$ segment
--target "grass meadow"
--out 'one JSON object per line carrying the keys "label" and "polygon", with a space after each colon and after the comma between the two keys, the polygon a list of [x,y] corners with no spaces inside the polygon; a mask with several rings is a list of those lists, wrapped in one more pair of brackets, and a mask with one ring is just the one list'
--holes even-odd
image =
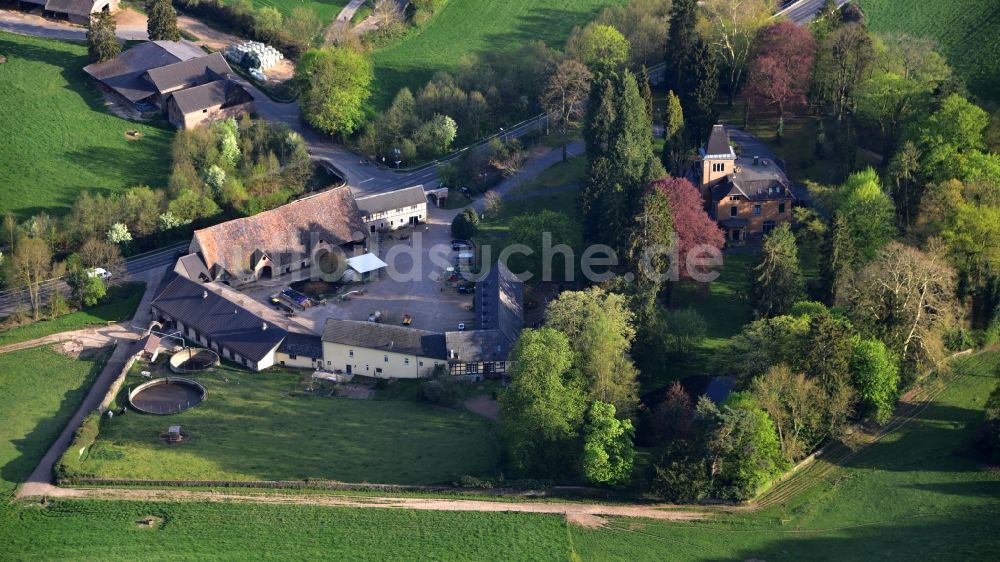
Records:
{"label": "grass meadow", "polygon": [[624,2],[618,0],[449,0],[445,6],[426,26],[412,31],[404,39],[376,52],[374,56],[376,89],[371,104],[378,110],[385,109],[401,87],[408,87],[416,93],[437,71],[450,71],[456,68],[464,56],[479,52],[510,50],[518,45],[531,40],[542,40],[551,47],[561,49],[573,28],[591,22],[605,6]]}
{"label": "grass meadow", "polygon": [[[0,214],[11,212],[22,220],[41,211],[56,215],[66,213],[82,190],[115,194],[135,185],[165,187],[170,163],[170,144],[174,131],[166,124],[139,124],[116,117],[107,112],[97,86],[81,69],[90,62],[83,44],[33,38],[0,31],[0,54],[8,59],[0,68]],[[125,131],[137,128],[144,136],[136,141],[126,140]]]}
{"label": "grass meadow", "polygon": [[[498,468],[499,455],[492,421],[468,412],[435,408],[413,400],[355,400],[329,396],[329,390],[308,392],[310,373],[272,368],[263,374],[223,366],[193,377],[207,388],[207,400],[182,414],[165,417],[132,413],[104,421],[97,441],[77,468],[84,474],[107,478],[186,480],[290,480],[311,478],[356,482],[415,484],[449,483],[463,474],[494,474]],[[167,446],[158,436],[177,423],[190,437],[181,445]],[[130,375],[125,387],[138,385],[143,379]],[[135,366],[134,373],[147,367]]]}
{"label": "grass meadow", "polygon": [[927,2],[892,0],[858,0],[866,16],[871,30],[880,33],[906,33],[918,36],[927,36],[936,40],[950,63],[965,80],[970,90],[978,96],[996,103],[1000,103],[1000,5],[994,0],[951,0]]}
{"label": "grass meadow", "polygon": [[[88,359],[75,360],[45,346],[15,352],[0,354],[0,447],[0,497],[5,501],[17,485],[26,479],[77,408],[103,364],[106,357],[102,352]],[[0,518],[6,507],[0,504]],[[0,531],[0,543],[4,534]]]}
{"label": "grass meadow", "polygon": [[333,20],[343,7],[348,4],[349,0],[252,0],[253,8],[271,7],[276,9],[286,17],[291,14],[292,10],[297,7],[304,7],[314,11],[319,18],[324,24],[328,24]]}
{"label": "grass meadow", "polygon": [[105,300],[97,305],[51,319],[35,322],[14,328],[0,331],[0,346],[26,341],[66,331],[75,330],[91,326],[105,325],[109,322],[119,322],[132,318],[145,290],[145,284],[141,282],[130,282],[111,288]]}

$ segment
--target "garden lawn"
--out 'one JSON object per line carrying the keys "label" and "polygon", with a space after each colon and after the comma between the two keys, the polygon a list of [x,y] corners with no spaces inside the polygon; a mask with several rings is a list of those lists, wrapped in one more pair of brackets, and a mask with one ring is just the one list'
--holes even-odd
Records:
{"label": "garden lawn", "polygon": [[0,332],[0,346],[26,341],[66,331],[76,330],[95,325],[105,325],[109,322],[119,322],[132,318],[145,290],[145,284],[141,282],[130,282],[111,288],[103,303],[48,320],[43,320]]}
{"label": "garden lawn", "polygon": [[573,27],[588,24],[605,6],[624,3],[620,0],[448,0],[447,4],[425,27],[414,30],[402,40],[376,52],[374,56],[376,90],[372,102],[377,111],[386,108],[399,90],[405,86],[416,92],[439,70],[452,71],[458,66],[463,57],[471,53],[509,50],[527,41],[542,40],[551,47],[561,50]]}
{"label": "garden lawn", "polygon": [[[0,55],[8,59],[0,68],[0,214],[11,212],[23,220],[41,211],[56,215],[66,213],[82,190],[114,194],[136,185],[165,187],[170,163],[170,144],[174,131],[166,125],[139,124],[116,117],[106,111],[104,101],[95,84],[81,69],[89,63],[84,45],[75,43],[41,39],[0,32]],[[130,128],[143,132],[142,139],[127,141],[125,134]]]}
{"label": "garden lawn", "polygon": [[[47,347],[39,347],[15,352],[0,354],[0,447],[0,497],[4,501],[17,485],[26,479],[75,411],[107,357],[103,353],[89,359],[74,360]],[[0,505],[0,518],[4,508]]]}
{"label": "garden lawn", "polygon": [[942,52],[975,95],[1000,104],[1000,4],[995,0],[942,0],[934,1],[904,0],[859,0],[871,30],[880,33],[902,33],[933,38],[939,43]]}
{"label": "garden lawn", "polygon": [[[105,478],[231,480],[327,479],[351,482],[418,484],[449,483],[463,474],[492,475],[498,470],[499,459],[493,423],[472,413],[436,408],[410,400],[354,400],[327,396],[329,391],[311,393],[306,390],[312,372],[271,369],[261,374],[222,366],[210,372],[192,376],[208,389],[204,403],[183,413],[167,417],[131,413],[103,423],[98,440],[78,468],[82,473]],[[169,425],[180,425],[190,437],[180,446],[167,446],[158,437]],[[130,376],[125,385],[134,387],[142,379]]]}
{"label": "garden lawn", "polygon": [[259,9],[265,6],[275,8],[285,16],[290,15],[293,9],[297,7],[305,7],[315,12],[324,25],[329,24],[350,0],[251,0],[255,9]]}

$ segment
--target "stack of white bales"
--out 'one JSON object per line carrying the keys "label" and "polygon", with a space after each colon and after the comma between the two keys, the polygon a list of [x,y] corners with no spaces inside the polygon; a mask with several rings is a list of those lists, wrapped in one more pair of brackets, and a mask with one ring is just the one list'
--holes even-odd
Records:
{"label": "stack of white bales", "polygon": [[266,70],[276,65],[279,61],[283,59],[283,55],[278,50],[271,46],[258,42],[247,41],[243,43],[229,46],[224,51],[224,56],[231,62],[238,65],[245,53],[249,52],[255,54],[260,62],[260,70]]}

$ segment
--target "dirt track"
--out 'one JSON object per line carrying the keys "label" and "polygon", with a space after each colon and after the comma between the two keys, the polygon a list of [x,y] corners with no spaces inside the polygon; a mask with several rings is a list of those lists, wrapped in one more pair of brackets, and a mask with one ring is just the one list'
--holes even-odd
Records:
{"label": "dirt track", "polygon": [[597,525],[602,516],[647,518],[660,520],[685,521],[701,519],[706,513],[695,511],[670,509],[676,506],[660,505],[612,505],[588,503],[550,502],[518,502],[454,499],[348,496],[313,494],[309,495],[289,494],[234,493],[172,489],[76,488],[62,488],[50,486],[35,491],[49,497],[77,499],[176,502],[221,502],[306,505],[332,507],[390,509],[406,509],[436,511],[507,512],[554,514],[564,515],[572,522],[587,526]]}

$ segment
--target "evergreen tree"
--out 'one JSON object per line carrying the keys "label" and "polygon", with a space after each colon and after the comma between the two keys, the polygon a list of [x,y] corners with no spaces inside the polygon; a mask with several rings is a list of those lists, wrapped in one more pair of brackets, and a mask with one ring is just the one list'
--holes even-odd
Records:
{"label": "evergreen tree", "polygon": [[670,24],[667,42],[666,57],[666,71],[667,87],[675,91],[679,91],[683,76],[688,71],[685,64],[694,45],[698,34],[696,28],[698,16],[697,0],[674,0],[671,7]]}
{"label": "evergreen tree", "polygon": [[850,227],[843,213],[837,212],[834,218],[824,253],[821,274],[824,294],[828,304],[832,305],[836,304],[839,290],[843,287],[856,262],[857,257],[850,231]]}
{"label": "evergreen tree", "polygon": [[760,261],[754,268],[757,273],[753,290],[753,300],[758,313],[762,316],[775,316],[788,313],[795,302],[799,300],[803,292],[803,283],[800,271],[795,238],[786,222],[773,231],[765,238]]}
{"label": "evergreen tree", "polygon": [[640,208],[642,197],[648,185],[662,170],[652,153],[651,124],[634,75],[627,71],[620,75],[614,75],[594,85],[584,131],[588,158],[588,179],[582,197],[586,238],[593,242],[610,244],[620,255],[626,254],[634,225],[633,220],[635,210]]}
{"label": "evergreen tree", "polygon": [[178,28],[176,11],[169,0],[152,0],[150,4],[147,6],[148,18],[147,28],[149,40],[153,41],[160,40],[179,41],[181,37]]}
{"label": "evergreen tree", "polygon": [[702,39],[696,38],[685,59],[680,91],[681,100],[686,111],[685,125],[688,138],[693,145],[703,145],[708,132],[717,120],[717,114],[714,108],[714,103],[718,93],[719,82],[717,62],[709,45]]}
{"label": "evergreen tree", "polygon": [[651,124],[653,121],[653,102],[650,84],[650,79],[647,67],[642,65],[639,72],[636,77],[640,93],[646,105],[646,112]]}
{"label": "evergreen tree", "polygon": [[118,42],[116,34],[116,24],[109,12],[101,12],[91,16],[87,31],[88,53],[91,59],[98,62],[109,60],[117,56],[121,51],[121,46]]}
{"label": "evergreen tree", "polygon": [[683,139],[684,121],[683,109],[679,98],[671,89],[667,95],[666,106],[663,123],[664,127],[664,144],[661,159],[662,164],[671,175],[681,175],[683,164],[683,156],[686,151],[686,147]]}

